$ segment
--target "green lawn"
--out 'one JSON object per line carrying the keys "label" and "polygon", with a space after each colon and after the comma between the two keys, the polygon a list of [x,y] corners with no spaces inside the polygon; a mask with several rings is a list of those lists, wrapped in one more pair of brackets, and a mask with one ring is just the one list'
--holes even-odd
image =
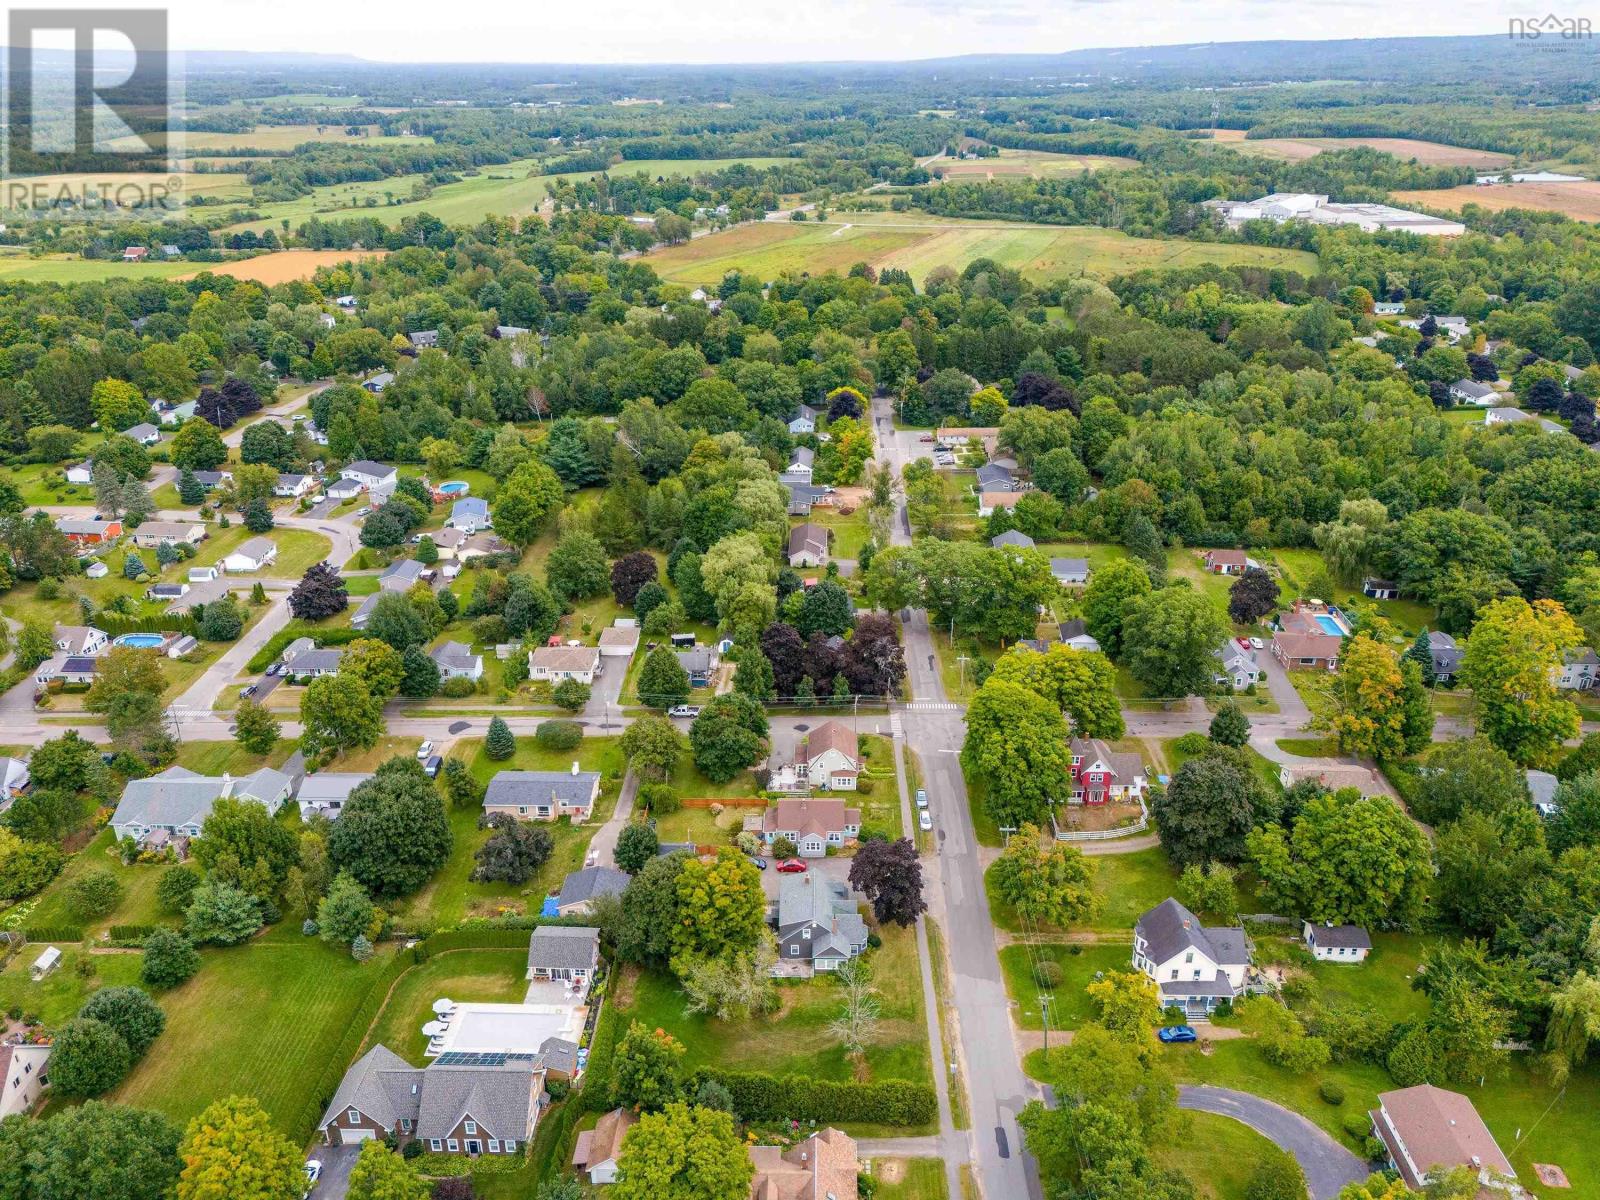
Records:
{"label": "green lawn", "polygon": [[[1014,1005],[1013,1013],[1020,1028],[1034,1030],[1043,1029],[1042,997],[1049,997],[1051,1030],[1074,1029],[1095,1015],[1085,989],[1098,973],[1130,969],[1131,947],[1131,943],[1071,945],[1055,943],[1012,944],[1001,948],[999,955],[1008,993]],[[1037,984],[1034,972],[1035,964],[1046,961],[1056,963],[1063,972],[1062,982],[1052,989]]]}
{"label": "green lawn", "polygon": [[[875,1200],[947,1200],[948,1194],[943,1161],[935,1158],[891,1159],[881,1158],[874,1161],[874,1175],[878,1177]],[[893,1177],[893,1182],[888,1182],[887,1177]]]}
{"label": "green lawn", "polygon": [[[1437,610],[1414,600],[1371,601],[1360,595],[1357,589],[1336,583],[1333,596],[1319,597],[1339,604],[1358,603],[1371,605],[1396,626],[1397,632],[1412,639],[1421,628],[1437,626]],[[1282,572],[1284,585],[1283,599],[1287,601],[1307,594],[1312,578],[1327,569],[1321,552],[1311,548],[1290,548],[1262,552],[1262,557],[1276,563]]]}
{"label": "green lawn", "polygon": [[830,554],[832,558],[857,559],[870,534],[865,507],[861,507],[847,516],[826,508],[816,508],[809,517],[792,522],[791,526],[805,523],[824,526],[831,531]]}
{"label": "green lawn", "polygon": [[449,924],[469,915],[495,915],[502,910],[537,913],[546,895],[557,890],[565,874],[582,867],[589,842],[614,807],[624,764],[616,738],[588,738],[572,752],[552,752],[541,749],[531,736],[520,737],[514,757],[501,763],[488,759],[480,739],[465,739],[454,746],[450,756],[467,762],[473,774],[486,783],[501,770],[568,770],[575,757],[583,769],[598,770],[602,775],[601,797],[590,823],[575,826],[565,818],[545,826],[555,840],[552,855],[525,885],[472,882],[475,852],[492,834],[478,826],[481,808],[448,810],[455,843],[449,860],[421,891],[409,898],[403,911],[407,917],[427,917]]}
{"label": "green lawn", "polygon": [[[155,891],[161,875],[170,868],[161,864],[136,864],[126,867],[112,850],[116,839],[109,827],[104,829],[82,850],[68,860],[63,870],[40,896],[25,924],[33,926],[82,926],[92,934],[118,924],[176,923],[175,917],[162,911],[156,900]],[[107,916],[84,922],[70,911],[66,902],[66,890],[72,881],[97,869],[108,870],[123,887],[123,895],[116,908]]]}
{"label": "green lawn", "polygon": [[421,1033],[422,1025],[434,1019],[432,1004],[443,996],[459,1002],[518,1003],[527,995],[527,953],[520,949],[474,949],[446,951],[407,971],[395,985],[363,1047],[363,1051],[380,1042],[417,1067],[426,1065],[426,1039]]}
{"label": "green lawn", "polygon": [[[27,946],[0,974],[0,1012],[18,1006],[27,1014],[36,1016],[47,1026],[58,1025],[72,1018],[90,993],[100,987],[137,984],[142,956],[136,953],[116,952],[94,953],[78,947],[62,947],[62,961],[59,968],[35,984],[30,977],[29,968],[44,946]],[[79,965],[85,961],[92,963],[93,971],[88,977],[79,973]]]}
{"label": "green lawn", "polygon": [[[854,1079],[855,1067],[825,1028],[841,1011],[840,986],[825,974],[811,980],[779,983],[780,1009],[775,1015],[728,1023],[686,1014],[684,997],[670,974],[627,971],[613,993],[623,1030],[632,1018],[671,1033],[686,1045],[688,1063],[831,1080]],[[881,930],[884,945],[868,954],[883,1013],[877,1037],[865,1052],[869,1078],[931,1081],[915,934],[891,925]]]}
{"label": "green lawn", "polygon": [[202,970],[182,987],[157,996],[168,1017],[163,1037],[110,1099],[163,1111],[181,1125],[213,1100],[234,1093],[257,1097],[280,1129],[292,1130],[308,1104],[324,1099],[314,1093],[327,1062],[372,979],[383,968],[383,954],[363,964],[315,939],[259,940],[243,947],[204,952]]}
{"label": "green lawn", "polygon": [[1180,1116],[1181,1130],[1152,1148],[1152,1155],[1159,1166],[1182,1171],[1193,1182],[1198,1200],[1243,1200],[1251,1175],[1272,1144],[1264,1137],[1239,1121],[1215,1113],[1185,1112]]}
{"label": "green lawn", "polygon": [[1331,1008],[1378,1012],[1397,1021],[1418,1019],[1427,1013],[1429,1005],[1426,995],[1411,988],[1424,948],[1434,940],[1418,935],[1379,932],[1372,934],[1373,948],[1366,961],[1360,964],[1317,962],[1309,969],[1321,999]]}

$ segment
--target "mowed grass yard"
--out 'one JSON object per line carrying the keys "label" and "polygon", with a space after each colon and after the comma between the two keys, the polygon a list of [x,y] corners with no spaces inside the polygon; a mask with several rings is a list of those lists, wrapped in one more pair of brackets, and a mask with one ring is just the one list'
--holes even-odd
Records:
{"label": "mowed grass yard", "polygon": [[[56,1026],[73,1018],[89,994],[100,987],[138,984],[141,959],[137,953],[92,953],[79,947],[63,946],[61,966],[42,980],[34,983],[28,969],[41,951],[42,947],[28,947],[0,972],[0,1011],[19,1006],[25,1014],[37,1016],[46,1026]],[[78,973],[79,964],[86,959],[94,966],[93,974],[86,978]]]}
{"label": "mowed grass yard", "polygon": [[[1074,1029],[1096,1016],[1085,989],[1098,973],[1130,969],[1131,941],[1127,943],[1103,943],[1080,945],[1052,943],[1017,943],[1003,947],[998,953],[1008,993],[1015,1006],[1014,1015],[1019,1027],[1031,1030],[1043,1029],[1043,998],[1049,998],[1050,1030]],[[1043,961],[1056,964],[1062,971],[1062,982],[1054,987],[1043,986],[1037,980],[1034,968]]]}
{"label": "mowed grass yard", "polygon": [[710,286],[735,269],[769,280],[786,271],[817,273],[833,270],[843,273],[856,262],[905,269],[920,282],[934,267],[947,266],[960,270],[976,258],[989,258],[1039,280],[1080,272],[1105,277],[1142,268],[1156,269],[1209,263],[1282,267],[1313,275],[1317,267],[1315,256],[1304,252],[1250,246],[1139,238],[1096,227],[985,223],[894,213],[835,213],[826,223],[770,222],[744,226],[650,253],[645,259],[669,282]]}
{"label": "mowed grass yard", "polygon": [[1152,1155],[1158,1165],[1183,1172],[1193,1182],[1198,1200],[1243,1200],[1254,1169],[1273,1146],[1267,1139],[1241,1122],[1220,1115],[1201,1112],[1185,1112],[1179,1115],[1178,1131],[1152,1148]]}
{"label": "mowed grass yard", "polygon": [[110,1099],[163,1111],[181,1125],[213,1100],[234,1093],[256,1096],[281,1130],[292,1130],[308,1103],[322,1099],[314,1094],[322,1071],[372,979],[382,968],[388,950],[363,964],[315,939],[259,940],[242,947],[204,952],[201,971],[183,986],[156,997],[168,1016],[164,1035]]}
{"label": "mowed grass yard", "polygon": [[[779,982],[780,1009],[774,1015],[727,1023],[685,1012],[685,998],[671,974],[629,969],[620,974],[612,996],[624,1031],[632,1020],[669,1032],[685,1044],[689,1064],[840,1081],[856,1078],[855,1066],[826,1028],[842,1009],[842,988],[824,972],[811,980]],[[889,926],[879,930],[884,945],[868,954],[883,1013],[877,1037],[865,1050],[868,1077],[873,1080],[900,1079],[930,1082],[930,1065],[914,931]]]}
{"label": "mowed grass yard", "polygon": [[[478,826],[482,807],[446,808],[455,841],[450,858],[424,888],[406,901],[402,913],[410,918],[426,916],[445,924],[473,915],[495,915],[501,910],[538,913],[545,895],[558,890],[564,875],[582,867],[590,840],[614,809],[625,764],[615,738],[586,738],[574,751],[545,751],[529,736],[519,737],[513,758],[498,762],[487,757],[481,739],[464,739],[454,746],[449,755],[467,763],[474,776],[486,784],[502,770],[569,771],[575,758],[584,770],[598,770],[602,776],[601,796],[590,822],[576,826],[566,817],[544,826],[555,840],[551,856],[526,884],[472,882],[475,853],[492,834]],[[335,769],[356,769],[340,765]]]}

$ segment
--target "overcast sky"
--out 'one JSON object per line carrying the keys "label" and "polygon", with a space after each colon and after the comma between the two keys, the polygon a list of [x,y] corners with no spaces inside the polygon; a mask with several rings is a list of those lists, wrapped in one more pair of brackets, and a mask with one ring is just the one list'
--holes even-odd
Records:
{"label": "overcast sky", "polygon": [[1383,0],[1337,0],[1291,5],[1254,0],[847,0],[475,0],[446,4],[433,0],[272,0],[173,0],[169,6],[174,47],[188,49],[346,53],[379,60],[417,62],[719,63],[910,59],[983,52],[1047,52],[1094,47],[1222,41],[1504,33],[1508,9],[1484,0],[1457,0],[1449,5],[1420,6]]}

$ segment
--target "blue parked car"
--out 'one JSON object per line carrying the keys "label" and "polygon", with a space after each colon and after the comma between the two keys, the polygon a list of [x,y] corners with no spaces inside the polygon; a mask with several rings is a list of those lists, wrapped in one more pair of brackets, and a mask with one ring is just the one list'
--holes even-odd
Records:
{"label": "blue parked car", "polygon": [[1169,1044],[1180,1043],[1194,1043],[1198,1037],[1196,1030],[1192,1027],[1187,1025],[1180,1025],[1171,1027],[1165,1027],[1157,1031],[1158,1038],[1161,1042]]}

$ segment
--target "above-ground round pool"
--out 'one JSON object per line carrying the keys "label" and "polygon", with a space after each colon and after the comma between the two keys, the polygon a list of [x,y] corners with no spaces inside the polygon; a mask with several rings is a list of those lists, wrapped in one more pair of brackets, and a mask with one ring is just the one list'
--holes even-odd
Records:
{"label": "above-ground round pool", "polygon": [[467,494],[470,490],[470,484],[464,481],[447,481],[437,486],[436,490],[441,496],[458,498]]}
{"label": "above-ground round pool", "polygon": [[146,648],[153,649],[161,647],[167,641],[162,634],[154,633],[131,633],[118,636],[114,639],[113,644],[132,648]]}

